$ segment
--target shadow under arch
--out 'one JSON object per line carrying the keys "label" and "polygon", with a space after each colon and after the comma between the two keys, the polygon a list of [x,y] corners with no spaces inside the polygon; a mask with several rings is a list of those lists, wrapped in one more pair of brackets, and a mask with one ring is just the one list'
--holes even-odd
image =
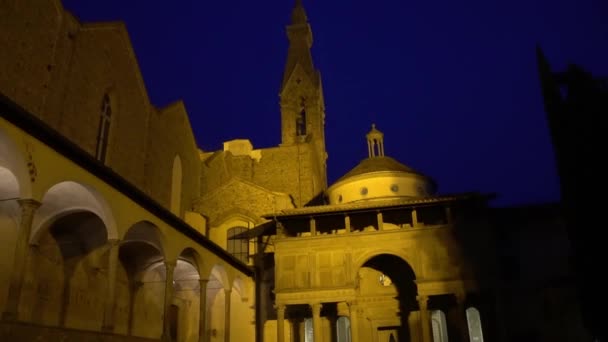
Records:
{"label": "shadow under arch", "polygon": [[398,331],[398,342],[410,342],[410,331],[408,321],[409,313],[418,310],[417,299],[418,291],[416,283],[416,276],[412,267],[402,258],[393,254],[381,253],[370,257],[360,267],[367,267],[375,270],[389,277],[398,292],[397,297],[399,304],[399,311],[400,325]]}
{"label": "shadow under arch", "polygon": [[[39,323],[48,323],[49,317],[56,317],[60,326],[81,329],[92,329],[96,322],[101,321],[103,312],[92,310],[83,312],[83,303],[87,301],[94,301],[104,296],[106,289],[103,275],[99,270],[103,268],[103,247],[107,242],[107,231],[103,221],[94,213],[87,211],[71,211],[54,219],[47,228],[41,231],[36,247],[32,252],[30,258],[30,271],[33,276],[34,288],[47,287],[51,293],[54,300],[49,301],[43,296],[35,294],[25,297],[30,299],[25,305],[36,309],[30,311],[31,321]],[[88,300],[81,301],[71,301],[72,294],[79,294]]]}
{"label": "shadow under arch", "polygon": [[[128,304],[127,313],[117,319],[125,324],[120,329],[129,335],[154,338],[160,337],[162,330],[162,314],[164,307],[164,300],[162,300],[165,290],[165,262],[163,239],[162,233],[156,225],[147,221],[140,221],[129,227],[120,244],[119,251],[119,259],[124,272],[117,276],[119,286],[117,292]],[[153,312],[150,316],[157,317],[154,321],[145,320],[145,305],[147,310]]]}
{"label": "shadow under arch", "polygon": [[57,220],[66,215],[79,211],[87,211],[92,213],[99,217],[104,224],[108,240],[117,238],[118,236],[115,219],[110,207],[101,194],[92,187],[84,184],[73,181],[64,181],[54,185],[47,190],[41,201],[41,206],[37,209],[33,220],[30,241],[31,244],[36,244],[41,234]]}

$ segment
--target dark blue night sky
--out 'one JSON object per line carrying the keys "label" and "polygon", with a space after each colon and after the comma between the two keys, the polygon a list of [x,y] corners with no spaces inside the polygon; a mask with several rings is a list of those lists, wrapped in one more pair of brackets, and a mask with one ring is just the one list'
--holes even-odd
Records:
{"label": "dark blue night sky", "polygon": [[[373,121],[385,134],[386,154],[436,179],[441,194],[475,191],[499,194],[494,205],[510,205],[558,201],[559,185],[536,71],[535,44],[540,43],[554,70],[563,70],[571,61],[598,75],[608,76],[608,6],[604,0],[473,1],[337,0],[303,0],[314,34],[313,57],[322,75],[326,102],[326,130],[329,182],[333,182],[366,157],[367,149],[364,136]],[[121,20],[126,23],[151,100],[159,108],[179,99],[184,100],[199,146],[204,150],[221,150],[223,141],[248,137],[256,148],[274,146],[280,142],[279,90],[287,49],[285,27],[289,22],[293,0],[174,1],[64,0],[64,5],[83,21]]]}

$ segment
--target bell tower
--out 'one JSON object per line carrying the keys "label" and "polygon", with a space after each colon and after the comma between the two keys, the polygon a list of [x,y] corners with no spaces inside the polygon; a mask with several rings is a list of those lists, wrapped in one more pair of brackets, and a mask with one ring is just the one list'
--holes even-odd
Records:
{"label": "bell tower", "polygon": [[282,141],[281,146],[291,146],[301,144],[309,144],[314,154],[322,188],[326,188],[326,157],[324,128],[325,111],[320,72],[314,67],[311,51],[313,40],[312,33],[305,10],[302,5],[301,0],[296,0],[295,5],[292,11],[291,24],[287,26],[287,34],[289,41],[289,45],[286,63],[280,93],[280,98],[282,129]]}

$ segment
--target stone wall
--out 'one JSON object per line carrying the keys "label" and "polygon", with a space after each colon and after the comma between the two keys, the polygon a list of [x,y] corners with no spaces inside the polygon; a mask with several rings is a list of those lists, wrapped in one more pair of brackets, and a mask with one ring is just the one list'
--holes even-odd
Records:
{"label": "stone wall", "polygon": [[120,22],[82,24],[63,8],[60,0],[8,0],[3,2],[0,11],[0,58],[4,65],[0,70],[0,92],[41,119],[61,134],[92,155],[96,152],[102,101],[105,94],[109,95],[112,114],[106,162],[107,166],[167,207],[169,203],[173,157],[178,154],[182,160],[183,178],[182,208],[188,209],[193,199],[198,196],[198,151],[183,104],[179,102],[162,110],[155,109],[150,103],[126,27]]}
{"label": "stone wall", "polygon": [[321,192],[323,182],[318,172],[319,168],[316,164],[317,159],[313,152],[311,144],[305,143],[296,145],[268,148],[259,150],[262,158],[256,160],[247,155],[235,156],[230,151],[220,151],[205,156],[201,168],[201,195],[208,194],[225,185],[235,177],[245,180],[271,191],[289,194],[293,199],[296,206],[303,206]]}
{"label": "stone wall", "polygon": [[166,207],[170,207],[172,171],[174,158],[179,155],[182,166],[182,187],[181,206],[183,210],[191,210],[194,201],[199,197],[200,181],[200,162],[198,149],[183,102],[179,101],[161,110],[153,111],[150,120],[150,125],[148,139],[148,147],[146,155],[145,188],[155,195],[158,201]]}

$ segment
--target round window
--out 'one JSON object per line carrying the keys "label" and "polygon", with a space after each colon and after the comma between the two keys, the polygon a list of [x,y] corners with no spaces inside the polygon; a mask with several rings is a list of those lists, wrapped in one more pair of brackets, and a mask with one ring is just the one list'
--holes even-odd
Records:
{"label": "round window", "polygon": [[368,194],[368,190],[367,187],[362,187],[360,191],[361,195],[366,195]]}
{"label": "round window", "polygon": [[390,188],[391,191],[395,193],[397,193],[399,190],[399,188],[397,184],[392,184]]}

